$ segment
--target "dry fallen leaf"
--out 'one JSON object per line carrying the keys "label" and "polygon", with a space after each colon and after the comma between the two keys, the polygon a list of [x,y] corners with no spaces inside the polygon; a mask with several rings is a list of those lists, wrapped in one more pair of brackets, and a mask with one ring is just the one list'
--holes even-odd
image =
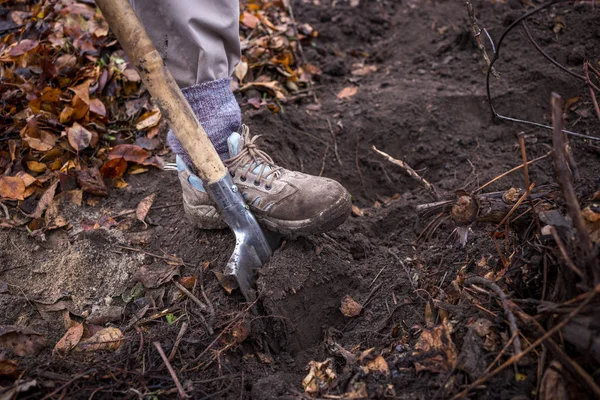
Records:
{"label": "dry fallen leaf", "polygon": [[100,99],[96,98],[90,100],[90,110],[91,112],[103,117],[106,116],[106,109],[103,103]]}
{"label": "dry fallen leaf", "polygon": [[28,169],[33,172],[40,173],[41,173],[47,170],[47,168],[46,164],[35,161],[27,161],[26,164]]}
{"label": "dry fallen leaf", "polygon": [[127,144],[123,144],[113,147],[107,154],[109,159],[119,158],[123,158],[129,162],[133,162],[138,164],[142,164],[151,154],[150,152],[144,149],[139,146]]}
{"label": "dry fallen leaf", "polygon": [[9,351],[18,356],[35,356],[47,345],[43,335],[27,328],[9,325],[10,326],[0,326],[0,349]]}
{"label": "dry fallen leaf", "polygon": [[78,170],[77,181],[83,191],[87,193],[100,196],[104,196],[108,195],[108,191],[102,179],[102,176],[97,168],[93,167],[85,170],[79,171]]}
{"label": "dry fallen leaf", "polygon": [[154,127],[159,123],[161,118],[161,114],[160,110],[156,109],[156,110],[146,112],[137,120],[136,125],[136,130],[142,130]]}
{"label": "dry fallen leaf", "polygon": [[268,82],[249,82],[245,84],[238,89],[241,92],[245,91],[249,89],[256,89],[260,91],[264,91],[274,96],[280,100],[285,100],[285,95],[282,88],[280,83],[277,81],[270,81]]}
{"label": "dry fallen leaf", "polygon": [[354,300],[347,294],[342,300],[340,310],[344,316],[349,317],[355,317],[360,314],[362,310],[362,306]]}
{"label": "dry fallen leaf", "polygon": [[31,175],[23,171],[19,171],[15,176],[21,178],[23,181],[26,187],[28,187],[37,181],[37,179]]}
{"label": "dry fallen leaf", "polygon": [[34,211],[29,217],[36,219],[41,217],[43,213],[54,198],[56,189],[59,183],[59,180],[56,180],[44,193],[40,199]]}
{"label": "dry fallen leaf", "polygon": [[352,214],[358,217],[363,217],[364,215],[364,214],[363,210],[358,207],[359,206],[353,205],[352,206]]}
{"label": "dry fallen leaf", "polygon": [[134,280],[141,283],[144,287],[149,289],[156,288],[171,280],[174,277],[179,275],[179,265],[164,263],[162,264],[156,264],[140,267],[138,271],[134,275]]}
{"label": "dry fallen leaf", "polygon": [[127,169],[127,161],[123,158],[114,158],[104,163],[100,169],[100,172],[103,177],[107,179],[117,179],[123,176]]}
{"label": "dry fallen leaf", "polygon": [[244,61],[240,61],[236,67],[235,72],[236,77],[238,78],[241,83],[244,79],[248,71],[248,63]]}
{"label": "dry fallen leaf", "polygon": [[231,294],[234,290],[238,288],[239,286],[237,282],[234,278],[230,276],[226,276],[220,272],[216,271],[213,271],[214,274],[218,281],[228,294]]}
{"label": "dry fallen leaf", "polygon": [[123,70],[123,75],[128,81],[133,82],[138,82],[142,79],[141,78],[137,71],[133,68],[129,68],[124,71]]}
{"label": "dry fallen leaf", "polygon": [[332,359],[328,359],[323,362],[310,361],[308,365],[309,372],[302,381],[304,391],[310,395],[318,395],[322,389],[325,391],[335,386],[337,376],[331,366],[332,364]]}
{"label": "dry fallen leaf", "polygon": [[356,86],[348,86],[350,87],[346,87],[343,89],[336,95],[338,99],[343,99],[351,97],[355,95],[358,91],[358,87]]}
{"label": "dry fallen leaf", "polygon": [[0,378],[3,377],[15,379],[18,375],[19,370],[18,369],[18,365],[15,361],[3,358],[4,357],[0,356]]}
{"label": "dry fallen leaf", "polygon": [[145,219],[151,207],[156,196],[156,192],[144,198],[137,206],[136,211],[136,215],[137,219],[143,223],[146,228],[147,226]]}
{"label": "dry fallen leaf", "polygon": [[365,76],[369,74],[377,71],[377,67],[372,65],[371,66],[367,66],[360,68],[351,71],[351,74],[355,76]]}
{"label": "dry fallen leaf", "polygon": [[389,376],[390,374],[390,370],[388,365],[384,358],[383,359],[382,355],[378,355],[376,358],[370,361],[366,364],[366,367],[370,370],[368,371],[376,372]]}
{"label": "dry fallen leaf", "polygon": [[21,178],[14,176],[0,176],[0,198],[4,199],[13,200],[23,200],[24,198],[23,194],[24,194],[26,187],[24,182]]}
{"label": "dry fallen leaf", "polygon": [[47,207],[46,212],[44,217],[46,229],[55,229],[63,227],[69,224],[64,216],[60,212],[57,202],[54,200],[52,200]]}
{"label": "dry fallen leaf", "polygon": [[240,22],[245,26],[251,29],[254,29],[260,21],[255,15],[247,11],[244,11],[240,16]]}
{"label": "dry fallen leaf", "polygon": [[570,398],[567,389],[562,366],[558,361],[552,361],[549,366],[545,371],[540,384],[540,393],[539,400],[567,400]]}
{"label": "dry fallen leaf", "polygon": [[121,345],[124,337],[122,332],[118,328],[112,327],[107,327],[97,332],[89,338],[79,342],[75,348],[76,351],[88,352],[91,351],[110,351],[117,350]]}
{"label": "dry fallen leaf", "polygon": [[451,338],[449,326],[445,319],[443,324],[431,329],[427,329],[423,331],[415,346],[415,351],[413,355],[418,361],[414,362],[416,371],[419,372],[425,370],[437,373],[446,373],[452,370],[456,364],[457,358],[457,350]]}
{"label": "dry fallen leaf", "polygon": [[36,41],[32,40],[27,39],[23,40],[14,47],[9,51],[9,55],[13,57],[19,56],[24,54],[34,49],[39,45],[39,41],[35,40]]}
{"label": "dry fallen leaf", "polygon": [[69,353],[80,341],[83,335],[84,329],[83,323],[78,323],[73,326],[69,328],[62,338],[56,344],[53,350],[53,355],[60,354],[65,355]]}
{"label": "dry fallen leaf", "polygon": [[71,127],[67,129],[67,135],[69,143],[76,151],[79,151],[89,147],[93,136],[91,132],[76,122]]}

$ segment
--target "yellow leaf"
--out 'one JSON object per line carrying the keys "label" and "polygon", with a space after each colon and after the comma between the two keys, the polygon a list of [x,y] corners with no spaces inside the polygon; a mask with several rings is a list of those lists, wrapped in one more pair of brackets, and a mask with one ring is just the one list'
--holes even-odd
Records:
{"label": "yellow leaf", "polygon": [[138,120],[136,124],[136,130],[142,130],[156,126],[160,121],[161,117],[161,113],[159,109],[150,111],[143,114]]}
{"label": "yellow leaf", "polygon": [[43,172],[47,170],[47,166],[45,164],[35,161],[27,161],[26,164],[28,169],[34,172],[39,173]]}
{"label": "yellow leaf", "polygon": [[128,173],[131,175],[141,174],[146,172],[150,169],[139,165],[134,165],[130,167]]}
{"label": "yellow leaf", "polygon": [[124,188],[128,186],[128,183],[123,180],[124,179],[120,179],[116,181],[114,186],[119,189],[120,189]]}

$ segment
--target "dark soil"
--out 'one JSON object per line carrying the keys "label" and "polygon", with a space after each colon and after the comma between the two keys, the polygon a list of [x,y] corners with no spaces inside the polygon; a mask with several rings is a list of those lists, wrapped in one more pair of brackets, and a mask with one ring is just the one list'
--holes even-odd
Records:
{"label": "dark soil", "polygon": [[[551,131],[517,124],[492,122],[485,92],[484,62],[474,43],[464,5],[457,1],[362,1],[355,9],[345,1],[322,0],[320,5],[297,1],[295,16],[320,31],[313,45],[303,47],[308,61],[324,70],[315,83],[321,110],[311,110],[312,98],[285,106],[281,112],[245,110],[245,121],[254,133],[262,133],[264,147],[281,166],[336,179],[347,187],[364,216],[353,215],[344,225],[328,234],[288,241],[260,272],[258,313],[244,312],[248,307],[240,293],[226,294],[213,273],[223,267],[233,247],[233,237],[228,231],[200,232],[188,226],[179,203],[180,190],[176,174],[168,171],[131,176],[127,188],[114,192],[99,205],[75,210],[70,220],[74,230],[50,232],[45,243],[18,232],[2,232],[0,280],[8,284],[8,292],[0,295],[0,324],[26,325],[45,335],[51,346],[36,358],[24,359],[25,375],[37,379],[38,389],[28,397],[37,398],[54,391],[81,372],[89,372],[56,392],[69,398],[136,398],[139,394],[177,397],[173,382],[151,342],[159,340],[168,355],[184,320],[190,326],[172,363],[187,393],[194,398],[299,398],[308,362],[333,358],[341,381],[345,361],[330,350],[332,340],[347,350],[373,348],[383,353],[391,371],[390,377],[369,375],[352,378],[366,382],[371,397],[426,399],[446,397],[474,380],[466,373],[415,372],[412,349],[426,323],[426,300],[442,291],[450,293],[459,273],[480,273],[482,257],[491,271],[503,268],[486,225],[474,225],[465,248],[457,242],[451,223],[444,223],[426,243],[416,240],[431,218],[419,218],[414,206],[435,201],[421,185],[371,150],[372,145],[405,162],[452,200],[457,189],[472,190],[522,162],[517,134],[524,130],[529,159],[546,154],[551,146]],[[216,309],[214,336],[207,333],[193,302],[185,301],[173,308],[171,300],[177,291],[170,282],[145,294],[151,307],[146,317],[168,308],[180,319],[170,325],[162,318],[125,331],[126,341],[118,352],[52,357],[50,349],[67,330],[58,311],[42,319],[34,301],[50,303],[66,299],[73,319],[100,305],[120,305],[136,283],[134,275],[143,264],[162,269],[166,262],[147,253],[178,256],[185,262],[179,275],[203,277],[205,293]],[[577,111],[567,111],[567,129],[598,136],[600,132],[586,85],[557,69],[537,54],[518,27],[506,39],[496,66],[502,77],[492,82],[492,91],[499,113],[550,125],[550,94],[557,91],[565,100],[580,95]],[[544,10],[528,23],[533,34],[550,55],[579,74],[584,58],[598,63],[600,31],[597,12],[588,4],[567,4]],[[531,358],[519,366],[519,381],[512,367],[489,381],[476,398],[510,399],[535,397],[537,365]],[[466,324],[480,318],[488,319],[503,338],[497,350],[484,353],[485,366],[493,360],[510,334],[499,306],[492,300],[486,305],[497,317],[464,303],[451,313],[454,343],[460,352],[467,333]],[[504,284],[518,298],[539,298],[542,290],[541,260],[529,258],[512,264]],[[155,207],[175,206],[150,210],[148,229],[129,214],[116,229],[76,232],[80,221],[135,208],[142,198],[156,192]],[[524,12],[519,1],[487,2],[476,3],[477,18],[496,40],[507,25]],[[571,141],[580,176],[576,189],[583,195],[598,190],[600,168],[597,149],[574,137]],[[529,173],[537,186],[556,182],[550,158],[530,166]],[[366,306],[357,318],[347,318],[339,311],[341,299],[347,295]],[[485,190],[494,191],[524,186],[522,173],[513,173]],[[142,302],[128,303],[122,320],[113,322],[124,330]],[[377,71],[361,77],[350,74],[358,63],[377,66]],[[340,101],[335,94],[350,85],[358,85],[358,94]],[[553,31],[558,14],[567,27],[557,34]],[[330,392],[341,395],[353,389],[349,383]],[[235,336],[248,329],[248,339],[237,344]],[[334,154],[334,136],[339,157]]]}

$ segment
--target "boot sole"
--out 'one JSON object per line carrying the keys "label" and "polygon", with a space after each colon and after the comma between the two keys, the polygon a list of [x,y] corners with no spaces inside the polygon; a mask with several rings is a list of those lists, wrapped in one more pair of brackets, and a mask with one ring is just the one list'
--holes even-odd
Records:
{"label": "boot sole", "polygon": [[[334,229],[343,223],[349,216],[351,212],[351,202],[350,195],[346,193],[347,194],[317,216],[313,218],[302,220],[284,220],[272,218],[256,216],[259,223],[267,229],[291,238],[323,233]],[[187,216],[196,227],[204,230],[223,229],[228,227],[221,217],[216,208],[210,205],[194,206],[189,206],[184,201],[184,209]]]}

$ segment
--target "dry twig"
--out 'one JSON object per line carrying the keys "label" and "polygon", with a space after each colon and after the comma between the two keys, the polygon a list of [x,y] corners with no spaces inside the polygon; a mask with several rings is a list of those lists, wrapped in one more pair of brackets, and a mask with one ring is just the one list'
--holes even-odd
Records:
{"label": "dry twig", "polygon": [[[482,29],[478,25],[475,15],[474,9],[472,3],[469,1],[464,1],[467,9],[472,31],[473,37],[475,38],[478,47],[488,67],[490,67],[491,61],[483,44],[481,37]],[[499,74],[492,66],[492,69],[491,73],[497,78],[501,78]]]}
{"label": "dry twig", "polygon": [[68,381],[49,394],[43,397],[42,400],[46,400],[51,398],[57,394],[62,390],[66,388],[70,385],[77,380],[95,372],[96,372],[96,369],[92,368],[80,374],[76,375],[73,377]]}
{"label": "dry twig", "polygon": [[342,162],[340,156],[339,158],[336,136],[333,130],[331,123],[329,119],[327,119],[328,127],[329,127],[329,131],[332,137],[334,150],[334,153],[339,165],[342,166]]}
{"label": "dry twig", "polygon": [[[176,287],[197,305],[202,311],[210,313],[210,307],[203,303],[194,295],[182,285],[174,279],[172,280]],[[213,315],[209,316],[212,318],[208,319],[211,321],[210,325],[206,319],[200,314],[198,314],[202,322],[205,326],[209,334],[215,334],[212,325],[211,325],[214,318],[214,309],[213,311]]]}
{"label": "dry twig", "polygon": [[[206,348],[195,358],[191,361],[196,362],[209,351],[234,324],[241,318],[246,315],[246,313],[253,308],[260,298],[257,298],[251,303],[242,311],[237,314]],[[184,366],[183,371],[187,369],[187,366]],[[196,369],[198,367],[192,369]]]}
{"label": "dry twig", "polygon": [[177,388],[180,398],[187,398],[189,397],[185,392],[178,378],[162,348],[159,342],[156,341],[152,343],[157,350],[174,382]]}
{"label": "dry twig", "polygon": [[320,172],[318,176],[322,176],[325,169],[325,164],[329,149],[329,144],[328,144],[325,149],[324,154],[322,160],[322,166]]}
{"label": "dry twig", "polygon": [[[593,379],[581,366],[571,359],[557,343],[550,337],[543,343],[566,368],[573,376],[580,379],[579,381],[583,382],[590,392],[594,393],[596,398],[600,398],[600,389],[596,384]],[[522,321],[534,332],[536,336],[542,336],[546,334],[546,332],[536,319],[530,316],[522,310],[515,304],[509,300],[509,306]]]}
{"label": "dry twig", "polygon": [[175,356],[178,349],[180,343],[187,330],[188,326],[188,322],[183,322],[179,332],[173,346],[172,350],[169,355],[168,360],[171,361]]}
{"label": "dry twig", "polygon": [[593,84],[591,82],[588,69],[589,69],[589,63],[587,60],[584,64],[583,69],[586,80],[587,78],[588,87],[590,94],[598,119],[600,119],[600,108],[593,88]]}
{"label": "dry twig", "polygon": [[[524,164],[522,164],[516,167],[515,167],[510,170],[505,172],[498,176],[481,186],[472,193],[474,194],[480,192],[481,190],[502,178],[511,173],[517,171],[522,168],[524,168]],[[527,166],[539,161],[548,157],[552,154],[552,150],[546,154],[542,156],[527,162]]]}
{"label": "dry twig", "polygon": [[575,273],[583,280],[585,279],[585,275],[583,273],[573,262],[570,258],[568,254],[567,250],[556,229],[554,226],[548,226],[554,239],[564,260],[569,268]]}
{"label": "dry twig", "polygon": [[371,146],[373,150],[384,157],[390,162],[398,166],[404,170],[409,176],[416,180],[420,183],[432,194],[435,199],[439,201],[440,197],[437,191],[434,186],[425,179],[420,176],[407,164],[401,160],[392,157],[386,153],[379,150],[374,146]]}
{"label": "dry twig", "polygon": [[519,332],[516,320],[513,313],[509,310],[508,299],[506,295],[499,286],[492,282],[487,279],[480,277],[471,277],[465,281],[465,284],[471,285],[475,283],[483,285],[487,287],[491,290],[499,297],[506,316],[509,322],[510,329],[513,336],[515,336],[514,341],[514,347],[515,355],[521,353],[522,349],[520,339],[518,336],[518,332]]}
{"label": "dry twig", "polygon": [[499,353],[489,366],[486,369],[484,373],[487,374],[506,352],[506,351],[510,346],[517,337],[518,339],[518,332],[514,332],[511,337]]}
{"label": "dry twig", "polygon": [[586,261],[589,260],[592,264],[592,270],[594,278],[594,283],[600,282],[600,272],[598,269],[598,260],[592,260],[593,249],[593,245],[586,228],[580,209],[579,203],[574,190],[569,169],[568,168],[565,152],[564,137],[562,131],[563,123],[562,114],[563,102],[561,97],[557,93],[552,93],[551,104],[552,102],[552,118],[554,130],[553,133],[554,161],[557,178],[562,189],[569,214],[571,217],[578,236],[579,242],[584,250]]}
{"label": "dry twig", "polygon": [[[531,210],[533,211],[535,210],[533,200],[531,196],[529,173],[527,161],[527,154],[525,144],[524,135],[524,131],[519,134],[519,142],[520,144],[523,163],[523,168],[527,197],[530,204]],[[534,217],[538,231],[541,229],[540,222],[537,213],[533,212]]]}
{"label": "dry twig", "polygon": [[[484,383],[492,377],[496,375],[515,363],[519,362],[524,356],[534,350],[538,346],[559,331],[589,303],[600,291],[600,283],[594,289],[586,294],[585,300],[558,324],[539,338],[519,354],[514,355],[504,363],[489,373],[478,379],[461,392],[454,396],[451,400],[459,399],[466,396],[473,389]],[[600,396],[600,392],[598,392],[597,396]]]}
{"label": "dry twig", "polygon": [[177,288],[195,303],[202,311],[206,311],[208,310],[208,306],[202,302],[186,288],[180,283],[173,279],[173,282]]}

